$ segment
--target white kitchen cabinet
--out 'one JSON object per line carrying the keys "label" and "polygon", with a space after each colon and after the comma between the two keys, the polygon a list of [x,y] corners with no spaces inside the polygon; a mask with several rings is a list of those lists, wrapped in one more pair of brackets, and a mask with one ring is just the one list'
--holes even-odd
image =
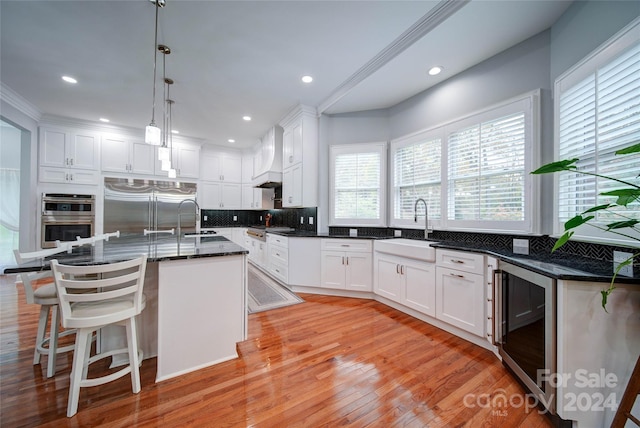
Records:
{"label": "white kitchen cabinet", "polygon": [[98,171],[65,168],[47,167],[39,167],[39,182],[66,184],[97,185],[100,178]]}
{"label": "white kitchen cabinet", "polygon": [[267,269],[267,246],[266,242],[256,238],[251,237],[247,235],[245,237],[245,247],[249,252],[249,258],[253,263],[262,268]]}
{"label": "white kitchen cabinet", "polygon": [[39,133],[39,167],[56,167],[70,169],[83,169],[96,171],[98,169],[100,144],[98,135],[94,133],[80,130],[70,130],[59,128],[53,128],[41,127]]}
{"label": "white kitchen cabinet", "polygon": [[430,316],[435,316],[435,264],[382,253],[375,252],[375,274],[374,289],[375,293],[396,302]]}
{"label": "white kitchen cabinet", "polygon": [[244,184],[242,187],[242,209],[255,209],[264,210],[273,209],[274,203],[273,197],[274,195],[274,189],[269,189],[255,188],[250,184]]}
{"label": "white kitchen cabinet", "polygon": [[487,315],[486,320],[486,335],[485,337],[489,343],[494,344],[494,333],[495,299],[494,285],[493,280],[494,272],[498,267],[498,262],[497,258],[486,256],[486,271],[485,275],[486,291],[486,305],[487,303],[486,312]]}
{"label": "white kitchen cabinet", "polygon": [[283,208],[303,206],[303,189],[302,166],[303,165],[299,164],[288,169],[283,172],[282,203]]}
{"label": "white kitchen cabinet", "polygon": [[320,286],[326,288],[351,290],[356,291],[372,291],[372,257],[371,253],[372,249],[370,240],[332,239],[323,239],[321,243],[321,277]]}
{"label": "white kitchen cabinet", "polygon": [[288,269],[289,261],[288,238],[283,236],[267,233],[267,257],[268,271],[276,278],[284,283],[288,283]]}
{"label": "white kitchen cabinet", "polygon": [[154,175],[155,171],[156,155],[155,147],[140,141],[136,141],[120,136],[113,136],[103,136],[101,147],[101,171],[106,172],[129,173],[149,175]]}
{"label": "white kitchen cabinet", "polygon": [[203,151],[201,156],[200,179],[208,181],[215,181],[237,183],[242,183],[242,156],[238,153],[232,153],[209,151]]}
{"label": "white kitchen cabinet", "polygon": [[[176,171],[177,178],[187,178],[198,179],[200,172],[200,147],[196,145],[173,143],[171,165]],[[161,170],[161,164],[156,155],[155,167],[156,175],[167,177],[169,172]]]}
{"label": "white kitchen cabinet", "polygon": [[287,115],[280,123],[283,129],[283,155],[282,159],[283,175],[283,207],[313,207],[318,205],[318,123],[317,112],[314,108],[299,106]]}
{"label": "white kitchen cabinet", "polygon": [[290,237],[288,241],[289,253],[289,261],[288,284],[294,287],[298,286],[307,287],[319,287],[321,280],[321,239],[315,238]]}
{"label": "white kitchen cabinet", "polygon": [[237,183],[209,182],[200,182],[198,185],[198,196],[199,204],[201,209],[241,209],[241,185]]}
{"label": "white kitchen cabinet", "polygon": [[484,255],[437,249],[436,254],[437,263],[436,274],[436,318],[469,332],[478,336],[485,337],[486,319],[486,302],[485,298],[486,288]]}

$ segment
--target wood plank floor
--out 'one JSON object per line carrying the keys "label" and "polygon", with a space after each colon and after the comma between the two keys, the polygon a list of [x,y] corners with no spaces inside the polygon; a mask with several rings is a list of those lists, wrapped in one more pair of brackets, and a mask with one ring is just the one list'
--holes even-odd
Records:
{"label": "wood plank floor", "polygon": [[[142,390],[138,395],[131,394],[130,377],[125,377],[107,385],[81,389],[78,415],[66,418],[71,354],[58,357],[57,373],[53,379],[45,379],[46,356],[42,365],[32,366],[33,348],[39,307],[25,304],[22,288],[14,285],[15,276],[0,276],[0,427],[66,426],[73,427],[106,426],[120,427],[183,426],[228,427],[333,427],[337,426],[372,427],[548,427],[552,425],[535,409],[527,409],[516,399],[511,406],[491,405],[493,396],[522,397],[525,392],[492,353],[374,301],[310,295],[301,295],[307,302],[249,316],[249,339],[239,345],[240,358],[170,380],[155,385],[156,359],[145,360],[141,368]],[[107,368],[95,367],[97,373]]]}

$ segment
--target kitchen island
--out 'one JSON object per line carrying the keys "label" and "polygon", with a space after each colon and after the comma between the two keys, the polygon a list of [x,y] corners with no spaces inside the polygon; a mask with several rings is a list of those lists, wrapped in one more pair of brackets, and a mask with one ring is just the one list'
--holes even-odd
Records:
{"label": "kitchen island", "polygon": [[[246,295],[247,291],[247,250],[221,236],[183,237],[180,244],[175,236],[132,234],[99,242],[92,246],[75,247],[71,253],[61,253],[44,260],[5,269],[4,273],[15,273],[48,270],[50,259],[56,258],[62,264],[84,265],[110,263],[131,259],[145,253],[148,257],[144,288],[146,306],[139,318],[139,342],[145,358],[158,357],[156,381],[160,381],[238,357],[235,344],[246,339],[247,329]],[[99,340],[103,351],[124,346],[124,331],[119,327],[110,327],[102,329]]]}

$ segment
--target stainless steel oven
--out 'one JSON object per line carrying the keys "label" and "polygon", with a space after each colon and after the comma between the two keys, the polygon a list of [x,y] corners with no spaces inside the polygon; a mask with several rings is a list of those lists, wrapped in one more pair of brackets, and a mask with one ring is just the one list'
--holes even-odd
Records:
{"label": "stainless steel oven", "polygon": [[555,416],[556,402],[556,391],[548,381],[556,371],[556,280],[551,278],[506,262],[500,261],[499,268],[494,275],[495,311],[494,337],[504,364],[510,369],[548,411]]}
{"label": "stainless steel oven", "polygon": [[42,206],[41,219],[41,248],[52,248],[56,246],[56,241],[70,241],[74,240],[78,237],[85,238],[93,236],[95,231],[95,195],[67,194],[45,194],[42,195],[41,206]]}

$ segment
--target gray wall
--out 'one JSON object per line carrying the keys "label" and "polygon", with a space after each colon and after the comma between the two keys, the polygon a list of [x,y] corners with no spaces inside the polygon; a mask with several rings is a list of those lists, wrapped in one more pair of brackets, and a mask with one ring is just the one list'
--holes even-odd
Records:
{"label": "gray wall", "polygon": [[[328,145],[333,144],[344,144],[396,138],[439,125],[537,88],[542,88],[541,113],[541,130],[540,165],[554,160],[553,127],[553,101],[552,92],[554,79],[571,67],[624,27],[640,14],[640,1],[578,1],[573,3],[551,28],[447,80],[388,109],[345,115],[322,116],[320,123],[320,177],[319,230],[327,231],[326,225],[322,220],[328,217]],[[541,233],[550,234],[553,230],[553,176],[541,176]],[[386,121],[388,129],[384,129]]]}

